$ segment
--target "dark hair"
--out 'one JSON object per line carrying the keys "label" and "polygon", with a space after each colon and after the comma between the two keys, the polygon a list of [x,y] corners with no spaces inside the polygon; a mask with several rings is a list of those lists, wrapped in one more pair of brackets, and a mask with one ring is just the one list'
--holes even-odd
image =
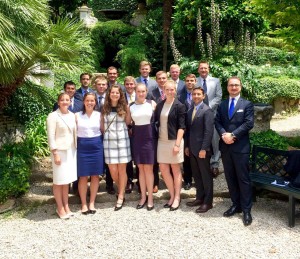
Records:
{"label": "dark hair", "polygon": [[233,77],[228,78],[227,82],[227,86],[228,84],[231,79],[235,79],[239,80],[239,81],[242,87],[242,83],[240,78],[236,76],[231,76]]}
{"label": "dark hair", "polygon": [[63,92],[64,93],[60,93],[58,96],[57,101],[58,103],[59,101],[62,97],[63,95],[67,95],[70,99],[70,97],[67,93]]}
{"label": "dark hair", "polygon": [[116,108],[117,110],[117,114],[122,117],[124,116],[125,118],[127,111],[127,104],[126,102],[124,93],[119,85],[113,85],[109,88],[108,88],[104,103],[102,113],[103,115],[107,115],[111,112],[112,108],[111,98],[110,97],[111,90],[117,88],[120,94],[120,99],[119,97],[118,103]]}
{"label": "dark hair", "polygon": [[68,81],[64,83],[64,90],[66,90],[67,85],[74,85],[76,88],[76,84],[72,81]]}
{"label": "dark hair", "polygon": [[[93,92],[89,92],[85,94],[83,98],[83,104],[84,102],[88,95],[89,97],[90,95],[94,97],[95,101],[94,111],[97,104],[97,98],[95,93]],[[82,114],[85,114],[86,113],[86,109],[84,104],[83,107]]]}
{"label": "dark hair", "polygon": [[188,78],[195,78],[193,79],[197,80],[197,76],[196,78],[195,74],[188,74],[187,76],[186,74],[185,80]]}
{"label": "dark hair", "polygon": [[88,75],[90,80],[91,78],[92,77],[90,73],[85,72],[85,73],[80,74],[80,81],[84,75]]}
{"label": "dark hair", "polygon": [[204,89],[200,86],[197,86],[193,88],[192,91],[193,92],[195,90],[201,90],[202,94],[205,95]]}
{"label": "dark hair", "polygon": [[107,68],[107,72],[108,74],[109,70],[113,70],[113,69],[117,71],[118,74],[118,69],[116,67],[112,66],[111,66]]}

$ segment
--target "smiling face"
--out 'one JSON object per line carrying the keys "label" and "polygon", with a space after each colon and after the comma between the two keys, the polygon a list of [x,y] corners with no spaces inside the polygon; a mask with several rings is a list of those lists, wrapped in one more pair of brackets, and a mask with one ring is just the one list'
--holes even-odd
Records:
{"label": "smiling face", "polygon": [[95,94],[91,93],[87,93],[89,94],[86,94],[83,101],[84,103],[85,109],[88,113],[88,111],[93,111],[96,105],[96,98]]}
{"label": "smiling face", "polygon": [[99,95],[103,95],[106,91],[108,86],[107,85],[107,81],[105,80],[96,80],[94,86],[96,90]]}
{"label": "smiling face", "polygon": [[194,87],[195,87],[196,83],[196,78],[192,77],[186,77],[185,82],[186,87],[189,92],[191,92]]}
{"label": "smiling face", "polygon": [[143,84],[138,84],[136,88],[136,94],[137,100],[139,103],[143,103],[145,101],[147,94],[147,87]]}
{"label": "smiling face", "polygon": [[112,68],[113,69],[109,69],[107,73],[108,79],[111,83],[112,83],[116,82],[117,76],[118,78],[118,73],[116,69]]}
{"label": "smiling face", "polygon": [[151,71],[150,65],[144,65],[140,67],[139,71],[141,76],[145,78],[147,78],[149,75]]}
{"label": "smiling face", "polygon": [[111,99],[111,103],[113,104],[117,104],[120,98],[120,93],[118,87],[112,87],[110,93],[109,98]]}
{"label": "smiling face", "polygon": [[180,75],[180,67],[178,66],[171,66],[170,69],[170,73],[172,80],[176,81],[179,77]]}
{"label": "smiling face", "polygon": [[125,88],[126,88],[126,92],[130,95],[133,93],[134,93],[136,85],[134,80],[126,80],[124,84]]}
{"label": "smiling face", "polygon": [[172,81],[167,81],[164,86],[164,94],[165,94],[167,99],[170,100],[175,98],[176,92],[176,84]]}
{"label": "smiling face", "polygon": [[64,94],[60,94],[58,100],[58,105],[61,111],[67,111],[69,106],[70,106],[71,102],[70,100],[70,96],[66,93],[62,93]]}
{"label": "smiling face", "polygon": [[64,89],[66,93],[71,97],[69,98],[73,98],[73,97],[75,94],[76,89],[75,85],[71,84],[67,84],[65,87],[65,89]]}
{"label": "smiling face", "polygon": [[159,87],[159,88],[163,89],[163,87],[167,81],[167,74],[165,72],[161,72],[161,71],[157,73],[156,76],[156,81]]}
{"label": "smiling face", "polygon": [[238,78],[231,78],[228,80],[227,89],[230,96],[231,97],[235,97],[239,95],[241,91],[242,87],[241,82]]}
{"label": "smiling face", "polygon": [[88,75],[82,75],[80,81],[80,82],[83,87],[84,88],[88,89],[87,88],[89,87],[90,81],[90,76]]}
{"label": "smiling face", "polygon": [[208,75],[210,70],[209,68],[209,64],[207,63],[200,63],[198,68],[198,72],[201,78],[206,79]]}
{"label": "smiling face", "polygon": [[193,90],[192,94],[192,98],[195,105],[197,105],[203,101],[205,97],[205,95],[203,89],[199,88],[197,88]]}

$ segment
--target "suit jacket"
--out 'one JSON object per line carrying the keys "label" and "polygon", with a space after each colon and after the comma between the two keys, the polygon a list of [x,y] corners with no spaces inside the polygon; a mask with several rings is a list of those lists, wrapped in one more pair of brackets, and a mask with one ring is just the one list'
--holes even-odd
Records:
{"label": "suit jacket", "polygon": [[[153,79],[149,78],[149,79],[147,84],[148,92],[152,92],[154,89],[158,87],[157,82]],[[143,83],[145,82],[141,81],[141,77],[138,77],[134,80],[136,80],[136,83]]]}
{"label": "suit jacket", "polygon": [[[187,112],[189,110],[192,105],[193,107],[193,102],[191,99],[191,105],[187,100],[187,90],[185,86],[179,94],[178,92],[178,99],[179,99],[181,103],[185,104]],[[203,101],[207,106],[208,104],[208,100],[207,95]]]}
{"label": "suit jacket", "polygon": [[185,87],[185,82],[183,80],[179,80],[178,84],[177,85],[177,93],[179,94]]}
{"label": "suit jacket", "polygon": [[[78,89],[77,89],[75,93],[74,98],[79,100],[82,101],[83,101],[83,96],[81,87]],[[88,92],[95,92],[90,88],[88,88]]]}
{"label": "suit jacket", "polygon": [[[81,111],[82,111],[83,107],[83,102],[78,99],[74,98],[73,108],[71,104],[68,109],[68,110],[74,113]],[[58,108],[58,103],[56,102],[53,107],[53,111],[56,111],[59,107]]]}
{"label": "suit jacket", "polygon": [[161,102],[162,101],[160,91],[158,87],[153,90],[154,91],[148,92],[147,97],[147,99],[155,101],[157,103]]}
{"label": "suit jacket", "polygon": [[57,110],[49,114],[47,118],[47,127],[48,145],[49,143],[50,150],[56,149],[61,150],[66,150],[70,148],[73,141],[74,141],[76,147],[76,129],[75,114],[70,112],[68,115],[72,117],[74,125],[69,125],[67,121],[63,119],[62,114],[58,108]]}
{"label": "suit jacket", "polygon": [[[218,107],[221,102],[222,96],[222,90],[221,86],[220,81],[218,78],[210,77],[212,76],[207,76],[206,80],[207,92],[206,94],[208,98],[208,102],[211,109],[216,113]],[[200,77],[198,77],[197,80],[197,86],[202,86]]]}
{"label": "suit jacket", "polygon": [[220,151],[223,152],[231,151],[239,153],[250,153],[250,148],[249,131],[253,128],[254,124],[254,108],[251,102],[240,97],[237,102],[235,106],[234,112],[232,118],[230,119],[228,114],[229,106],[229,99],[223,100],[218,108],[215,120],[215,126],[220,136],[225,132],[229,132],[234,134],[236,138],[235,142],[232,144],[226,144],[220,137]]}
{"label": "suit jacket", "polygon": [[193,122],[192,120],[193,106],[187,113],[187,120],[185,137],[187,146],[194,156],[198,157],[200,150],[211,151],[211,145],[214,129],[214,114],[208,105],[202,103],[199,107],[196,113]]}
{"label": "suit jacket", "polygon": [[[168,120],[167,124],[168,128],[168,138],[169,140],[173,140],[177,139],[177,135],[178,129],[185,129],[185,122],[186,110],[185,105],[184,105],[177,99],[175,99],[172,105],[168,115]],[[155,111],[155,122],[158,129],[160,126],[160,117],[162,109],[166,100],[163,100],[157,104]]]}

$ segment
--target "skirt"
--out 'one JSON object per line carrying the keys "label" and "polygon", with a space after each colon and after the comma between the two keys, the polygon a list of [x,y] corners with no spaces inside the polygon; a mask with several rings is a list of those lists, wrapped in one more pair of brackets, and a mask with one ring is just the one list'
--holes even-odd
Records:
{"label": "skirt", "polygon": [[173,150],[176,140],[163,140],[159,139],[158,141],[157,156],[157,162],[160,163],[171,164],[175,164],[182,163],[184,159],[184,141],[183,138],[180,144],[179,151],[180,152],[175,155],[173,154]]}
{"label": "skirt", "polygon": [[102,175],[104,170],[103,151],[103,145],[102,136],[98,136],[96,137],[88,138],[84,138],[78,137],[77,140],[77,173],[78,177],[98,175]]}
{"label": "skirt", "polygon": [[58,155],[59,155],[61,160],[61,164],[57,166],[54,162],[54,157],[52,153],[51,154],[52,165],[53,171],[53,184],[59,185],[63,185],[71,183],[77,180],[77,161],[76,163],[77,158],[76,156],[77,152],[75,147],[73,144],[70,149],[66,150],[57,150]]}

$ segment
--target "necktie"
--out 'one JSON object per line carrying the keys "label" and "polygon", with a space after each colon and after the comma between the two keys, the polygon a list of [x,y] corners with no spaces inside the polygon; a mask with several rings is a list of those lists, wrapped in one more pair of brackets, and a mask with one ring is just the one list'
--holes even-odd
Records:
{"label": "necktie", "polygon": [[98,106],[100,109],[102,102],[103,96],[99,96],[98,99]]}
{"label": "necktie", "polygon": [[148,80],[147,79],[143,79],[144,82],[147,87],[148,85]]}
{"label": "necktie", "polygon": [[131,94],[130,97],[130,105],[133,101],[134,102],[133,94]]}
{"label": "necktie", "polygon": [[83,93],[84,97],[88,92],[87,90],[84,90],[84,95]]}
{"label": "necktie", "polygon": [[71,101],[71,106],[70,104],[72,111],[74,107],[74,98],[72,98]]}
{"label": "necktie", "polygon": [[164,100],[165,99],[165,95],[163,91],[161,91],[161,99]]}
{"label": "necktie", "polygon": [[197,110],[196,106],[195,105],[193,110],[192,117],[192,123],[196,114]]}
{"label": "necktie", "polygon": [[234,111],[234,102],[235,98],[232,98],[231,101],[229,109],[229,118],[231,119],[233,115]]}
{"label": "necktie", "polygon": [[206,79],[203,79],[203,87],[202,87],[204,91],[205,95],[207,92],[207,90]]}
{"label": "necktie", "polygon": [[191,93],[187,93],[187,101],[190,105],[191,103]]}

